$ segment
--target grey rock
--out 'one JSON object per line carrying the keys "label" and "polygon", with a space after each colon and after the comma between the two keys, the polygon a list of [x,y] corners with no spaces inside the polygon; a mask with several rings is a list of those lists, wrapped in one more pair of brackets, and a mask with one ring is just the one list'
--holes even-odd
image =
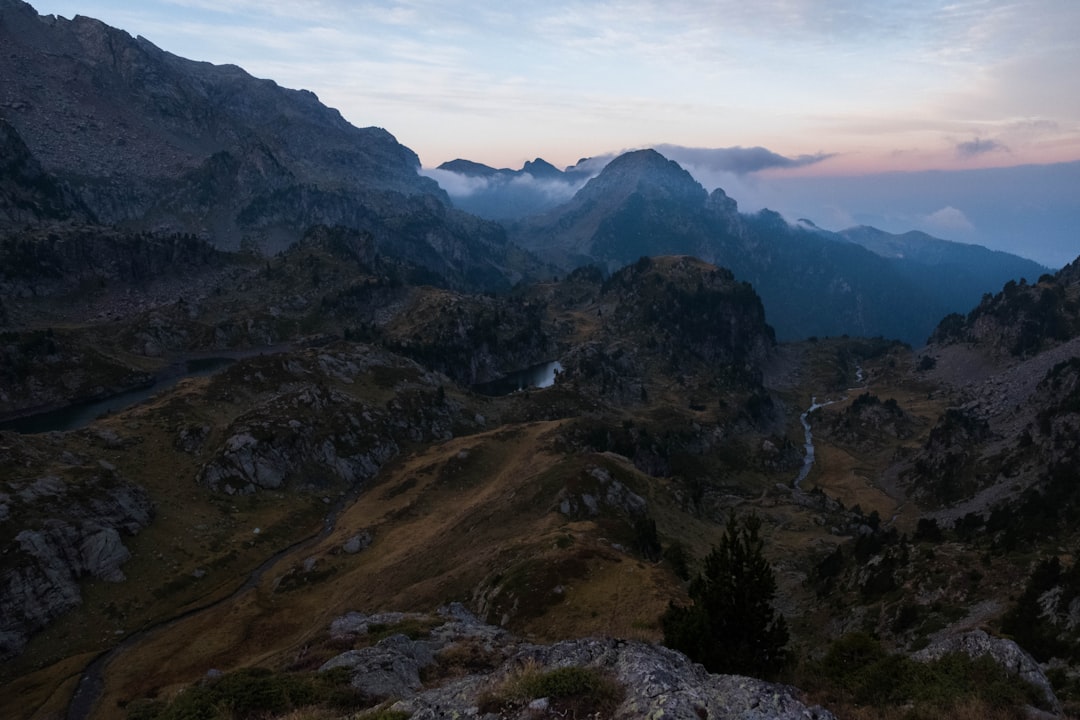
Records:
{"label": "grey rock", "polygon": [[398,634],[386,638],[373,647],[349,651],[333,658],[318,669],[324,671],[339,667],[347,668],[350,672],[352,686],[368,695],[376,697],[409,697],[422,687],[420,670],[434,663],[434,655],[431,646],[427,642],[410,640],[407,636]]}
{"label": "grey rock", "polygon": [[13,528],[15,541],[0,572],[0,661],[19,655],[30,636],[81,603],[80,580],[88,575],[116,583],[125,579],[121,567],[131,556],[122,539],[123,535],[136,534],[151,521],[152,507],[145,491],[111,473],[107,483],[98,477],[91,477],[70,486],[59,478],[46,476],[17,487],[15,482],[6,484],[14,492],[6,493],[11,520],[23,525]]}
{"label": "grey rock", "polygon": [[126,579],[124,574],[119,567],[130,558],[130,553],[122,542],[118,532],[115,528],[109,527],[100,530],[84,538],[80,547],[84,569],[91,575],[112,582],[119,582]]}
{"label": "grey rock", "polygon": [[1062,710],[1060,702],[1054,692],[1051,684],[1037,661],[1012,640],[993,637],[982,630],[977,629],[940,638],[927,647],[913,654],[911,658],[923,662],[928,662],[950,653],[963,653],[973,658],[988,656],[1009,673],[1016,675],[1038,689],[1042,696],[1045,706],[1055,713],[1060,714]]}
{"label": "grey rock", "polygon": [[355,612],[350,612],[347,615],[337,618],[331,623],[330,630],[331,637],[338,638],[348,635],[359,635],[367,632],[367,616],[361,613]]}
{"label": "grey rock", "polygon": [[[421,442],[452,437],[452,428],[462,408],[448,403],[432,403],[428,375],[416,363],[372,347],[338,346],[268,358],[239,365],[249,369],[242,379],[251,389],[264,392],[264,399],[225,429],[223,442],[216,447],[204,446],[207,457],[197,481],[218,491],[243,494],[288,486],[325,493],[327,480],[352,486],[369,481],[387,461],[399,452],[401,441]],[[356,399],[332,387],[339,373],[363,374],[376,367],[387,367],[415,375],[415,380],[402,381],[395,390],[395,397],[380,408]],[[286,384],[267,381],[268,376],[285,373],[297,380]],[[296,487],[297,480],[305,480],[309,485]]]}
{"label": "grey rock", "polygon": [[[433,630],[427,641],[414,641],[399,635],[388,638],[374,647],[347,652],[327,662],[322,669],[349,667],[355,687],[386,697],[400,697],[390,708],[411,713],[413,720],[438,720],[479,716],[478,704],[482,694],[495,688],[526,665],[548,670],[571,666],[595,668],[611,675],[625,689],[625,697],[612,716],[621,719],[654,718],[658,720],[792,720],[833,720],[832,714],[819,707],[805,705],[795,688],[739,676],[714,675],[676,651],[636,641],[589,638],[544,645],[524,644],[500,629],[485,625],[459,604],[440,609],[438,615],[447,621]],[[423,688],[417,671],[434,660],[434,654],[463,641],[474,642],[479,638],[487,638],[486,650],[497,660],[493,671],[469,674],[430,688]],[[527,719],[538,717],[551,710],[551,701],[535,697],[518,709],[509,709],[498,717]],[[335,627],[355,624],[363,616],[357,613],[335,620]]]}
{"label": "grey rock", "polygon": [[373,541],[372,534],[368,531],[363,531],[352,536],[343,544],[342,549],[346,554],[355,554],[369,547]]}

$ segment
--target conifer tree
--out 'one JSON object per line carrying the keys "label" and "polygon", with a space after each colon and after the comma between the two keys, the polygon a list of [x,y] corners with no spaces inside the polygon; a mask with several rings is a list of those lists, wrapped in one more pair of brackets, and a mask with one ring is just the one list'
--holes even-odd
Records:
{"label": "conifer tree", "polygon": [[763,556],[763,542],[760,537],[761,520],[755,514],[740,520],[732,514],[721,539],[705,560],[704,569],[691,583],[689,591],[693,604],[687,607],[669,606],[662,619],[666,645],[682,652],[704,665],[710,672],[772,677],[783,667],[787,658],[785,649],[788,639],[786,621],[771,607],[777,589],[771,564]]}

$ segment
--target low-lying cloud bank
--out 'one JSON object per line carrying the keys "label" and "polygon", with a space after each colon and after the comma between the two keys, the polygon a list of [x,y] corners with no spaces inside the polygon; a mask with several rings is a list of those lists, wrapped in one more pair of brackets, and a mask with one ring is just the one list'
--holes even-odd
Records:
{"label": "low-lying cloud bank", "polygon": [[[465,172],[444,168],[424,168],[421,173],[439,183],[460,209],[491,219],[510,220],[545,211],[567,201],[624,150],[583,159],[555,175],[548,173],[538,176],[530,173],[528,167],[518,170],[498,170],[487,168],[485,172]],[[743,178],[763,170],[796,168],[819,163],[834,155],[825,153],[787,157],[761,147],[697,148],[666,144],[654,148],[664,156],[678,163],[709,190],[721,187],[730,193],[749,189]]]}
{"label": "low-lying cloud bank", "polygon": [[[856,225],[870,225],[895,234],[917,229],[945,239],[974,243],[1023,256],[1057,268],[1075,259],[1079,251],[1075,229],[1080,226],[1080,162],[973,170],[891,173],[846,177],[807,177],[762,171],[801,168],[823,162],[835,155],[828,153],[787,157],[764,148],[696,148],[662,144],[654,149],[682,166],[709,191],[722,187],[744,213],[767,208],[780,212],[789,221],[806,217],[825,229],[839,230]],[[428,168],[421,172],[439,182],[460,209],[491,219],[513,220],[545,211],[567,201],[621,152],[587,158],[559,173],[536,177],[524,171],[502,171],[484,177]],[[1008,152],[1008,148],[992,139],[978,139],[958,145],[957,152],[969,156],[992,152]]]}

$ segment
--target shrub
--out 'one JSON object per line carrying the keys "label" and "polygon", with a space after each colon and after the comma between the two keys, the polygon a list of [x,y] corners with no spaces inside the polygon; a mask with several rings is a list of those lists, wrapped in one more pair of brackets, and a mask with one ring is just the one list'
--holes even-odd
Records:
{"label": "shrub", "polygon": [[955,716],[959,709],[977,707],[993,709],[995,717],[1023,717],[1023,707],[1040,701],[1038,692],[1018,677],[1010,674],[987,656],[973,658],[961,653],[951,653],[931,662],[921,663],[899,654],[888,654],[876,639],[864,633],[853,633],[836,640],[820,663],[811,663],[800,682],[807,690],[816,690],[826,696],[826,703],[876,708],[880,717],[889,708],[907,708],[904,716],[913,718]]}
{"label": "shrub", "polygon": [[167,703],[156,701],[135,701],[126,712],[130,720],[255,720],[301,708],[317,705],[326,705],[341,709],[353,709],[369,704],[364,696],[349,685],[348,673],[332,671],[313,675],[303,674],[279,674],[263,668],[247,668],[225,675],[216,680],[188,688]]}
{"label": "shrub", "polygon": [[497,713],[507,709],[525,706],[534,699],[547,698],[557,714],[566,717],[609,717],[624,697],[624,689],[612,676],[596,668],[573,666],[544,670],[534,665],[527,665],[517,674],[507,679],[496,691],[487,693],[480,698],[479,709],[481,713]]}

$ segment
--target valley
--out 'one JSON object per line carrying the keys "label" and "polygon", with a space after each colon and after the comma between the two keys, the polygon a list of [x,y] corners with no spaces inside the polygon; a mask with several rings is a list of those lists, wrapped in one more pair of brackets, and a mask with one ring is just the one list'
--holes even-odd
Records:
{"label": "valley", "polygon": [[[3,83],[0,94],[0,500],[0,717],[32,720],[223,718],[283,719],[591,716],[871,718],[1077,716],[1080,708],[1080,569],[1075,560],[1080,502],[1080,259],[1055,272],[1022,258],[913,233],[894,235],[866,227],[835,233],[764,210],[750,214],[654,150],[629,151],[586,173],[587,160],[563,172],[538,159],[517,172],[456,160],[441,170],[502,179],[520,215],[471,216],[420,170],[417,156],[380,128],[355,128],[307,91],[288,90],[235,68],[185,60],[93,19],[42,16],[21,0],[0,0]],[[724,644],[721,619],[782,639],[765,668],[705,668],[680,642]],[[539,206],[518,181],[537,174],[576,182],[575,193]],[[496,214],[502,200],[490,193],[474,205]],[[766,629],[761,606],[783,618]]]}

